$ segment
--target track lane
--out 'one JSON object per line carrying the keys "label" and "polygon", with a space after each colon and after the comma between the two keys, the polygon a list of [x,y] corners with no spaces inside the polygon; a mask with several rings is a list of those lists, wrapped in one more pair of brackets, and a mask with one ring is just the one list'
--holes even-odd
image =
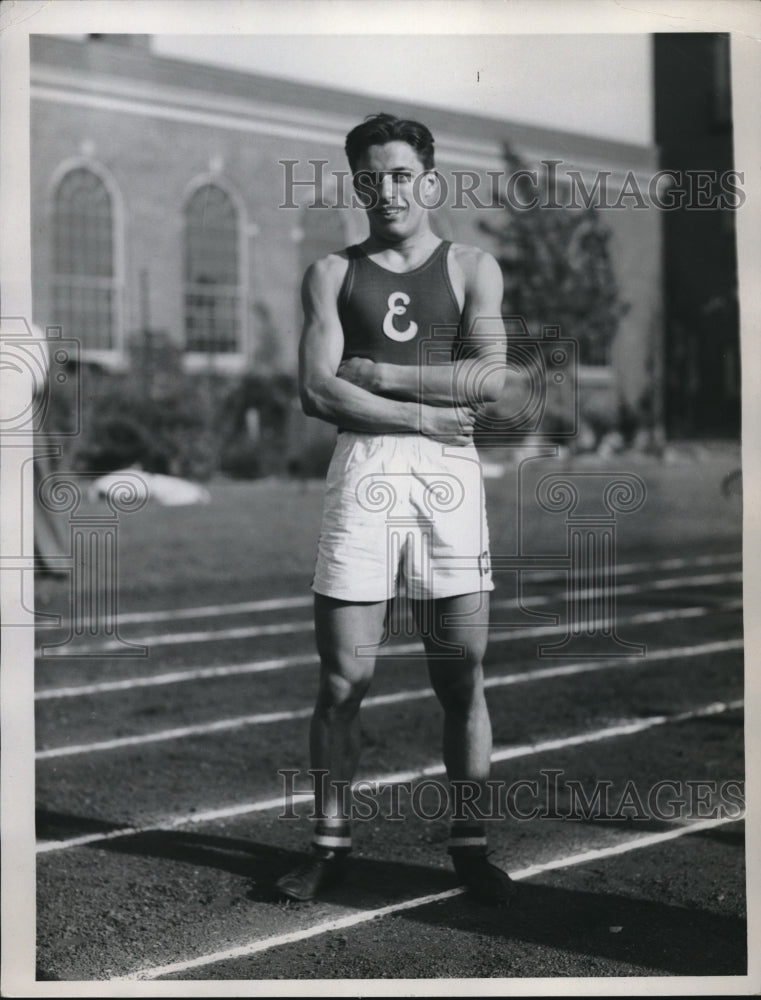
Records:
{"label": "track lane", "polygon": [[[168,622],[224,617],[275,611],[280,612],[311,607],[313,599],[311,593],[300,596],[286,596],[248,601],[224,603],[117,613],[113,619],[116,625]],[[624,562],[616,565],[617,577],[696,568],[709,568],[742,563],[742,551],[737,550],[703,556],[666,558],[658,560]],[[564,571],[540,570],[526,572],[534,582],[563,582],[565,575]],[[69,626],[71,620],[62,615],[62,620],[58,627],[62,629]],[[42,626],[45,632],[52,634],[54,629],[51,623]]]}
{"label": "track lane", "polygon": [[[493,763],[497,763],[637,734],[654,728],[739,711],[743,705],[742,698],[729,701],[718,701],[687,709],[670,715],[662,714],[620,721],[615,724],[557,737],[548,737],[532,743],[493,749],[491,758]],[[230,806],[200,809],[163,819],[149,825],[138,825],[109,830],[60,841],[44,841],[37,846],[40,854],[143,833],[149,830],[173,829],[188,824],[213,822],[248,813],[285,811],[285,782],[280,786],[280,795],[272,795],[245,803],[238,802]],[[398,784],[423,778],[446,775],[443,763],[437,762],[384,774],[368,774],[364,767],[357,779],[381,785]],[[300,796],[301,803],[309,805],[311,801],[309,795]],[[302,783],[307,772],[301,771]]]}
{"label": "track lane", "polygon": [[[63,978],[102,978],[106,973],[118,976],[136,970],[136,956],[145,955],[143,967],[181,958],[197,958],[239,943],[303,930],[345,913],[355,913],[454,888],[455,883],[444,852],[446,824],[408,818],[406,822],[359,823],[353,881],[312,906],[295,906],[274,900],[267,887],[278,872],[292,865],[306,845],[306,824],[277,820],[277,807],[269,813],[210,817],[206,832],[202,823],[162,832],[143,831],[127,837],[68,851],[63,865],[58,852],[39,854],[38,865],[45,903],[40,913],[44,954]],[[705,743],[705,726],[722,726],[722,720],[737,716],[737,707],[724,712],[713,710],[702,717],[620,734],[602,742],[543,748],[540,753],[496,763],[495,772],[506,780],[540,776],[543,768],[555,768],[573,776],[600,765],[599,746],[605,746],[605,775],[619,788],[634,775],[642,788],[665,771],[679,778],[697,777],[684,767]],[[541,818],[531,822],[501,822],[489,830],[496,860],[512,872],[545,865],[563,857],[601,850],[619,854],[632,839],[677,829],[673,823],[570,823]],[[65,897],[84,893],[93,897],[86,920],[73,926],[66,923]],[[463,899],[452,913],[455,921],[485,919],[483,908]],[[229,978],[231,973],[220,967],[203,973],[210,978]],[[158,882],[148,874],[159,866],[163,874]],[[98,966],[79,964],[96,954]],[[259,974],[254,964],[245,975],[255,979]],[[119,908],[108,915],[114,897],[120,900]],[[311,977],[297,962],[299,976]],[[736,815],[716,818],[737,822]],[[477,969],[475,952],[469,969]],[[647,761],[633,769],[632,760]]]}
{"label": "track lane", "polygon": [[[463,889],[457,887],[439,892],[411,898],[382,907],[348,914],[290,932],[252,940],[238,946],[157,966],[139,969],[127,975],[113,978],[112,982],[153,980],[186,974],[192,970],[251,957],[273,949],[301,943],[315,937],[355,928],[361,925],[449,900],[462,895]],[[718,819],[703,821],[665,832],[629,837],[624,843],[604,848],[592,848],[573,854],[511,872],[512,879],[519,882],[552,872],[581,865],[586,865],[641,850],[650,849],[686,836],[695,835],[718,829],[737,820]]]}
{"label": "track lane", "polygon": [[[313,707],[311,703],[302,707],[250,714],[161,730],[149,730],[139,734],[80,744],[69,744],[41,749],[35,755],[38,761],[83,754],[103,752],[127,747],[174,740],[264,725],[287,722],[311,717]],[[650,666],[654,663],[736,651],[743,648],[743,641],[740,637],[695,645],[649,650],[646,656],[625,656],[608,659],[598,659],[489,676],[485,680],[486,690],[570,677],[602,671]],[[363,702],[363,711],[391,705],[434,698],[434,693],[431,687],[395,691],[385,694],[367,696]]]}
{"label": "track lane", "polygon": [[[149,650],[169,646],[191,647],[196,644],[226,642],[236,640],[261,639],[265,637],[297,635],[314,631],[312,619],[298,619],[293,621],[187,631],[167,632],[155,634],[122,635],[121,639]],[[710,587],[742,582],[742,571],[702,574],[691,577],[676,576],[648,579],[644,582],[617,585],[613,597],[618,598],[661,590],[668,591]],[[567,588],[547,595],[523,595],[519,598],[494,598],[491,606],[495,613],[508,609],[531,609],[552,606],[563,608],[567,599]],[[123,642],[117,638],[103,641],[82,643],[73,642],[49,649],[47,658],[54,659],[58,656],[73,658],[118,652],[123,648]],[[583,588],[574,594],[575,600],[590,601],[609,594],[609,588]]]}
{"label": "track lane", "polygon": [[[52,957],[59,971],[65,971],[67,963],[74,962],[74,968],[77,973],[73,978],[79,978],[79,972],[87,968],[80,964],[79,969],[76,968],[77,954],[77,945],[67,953],[65,948],[59,948],[54,939],[57,932],[60,937],[72,942],[72,935],[81,935],[84,940],[90,935],[90,942],[98,939],[98,934],[106,934],[100,950],[106,961],[118,961],[120,946],[116,938],[97,926],[98,914],[103,922],[103,911],[99,908],[103,901],[103,892],[119,894],[118,884],[122,884],[125,895],[120,896],[125,902],[125,921],[131,918],[132,926],[122,921],[112,931],[126,937],[124,959],[121,966],[117,965],[106,974],[122,976],[129,967],[125,960],[144,953],[149,958],[144,968],[152,968],[149,953],[157,951],[153,943],[165,948],[165,957],[174,957],[178,954],[183,954],[192,961],[214,952],[214,936],[221,945],[220,950],[225,950],[231,941],[241,939],[251,941],[251,923],[255,924],[261,939],[276,937],[278,933],[290,933],[289,928],[293,930],[294,916],[300,926],[303,918],[279,904],[273,906],[262,898],[254,899],[247,904],[240,888],[250,882],[250,874],[246,875],[242,854],[240,864],[231,862],[231,872],[227,872],[214,867],[214,863],[210,858],[208,862],[211,866],[208,872],[209,878],[203,881],[202,896],[198,895],[199,887],[189,876],[191,872],[185,870],[184,862],[172,862],[160,854],[152,856],[150,847],[143,846],[146,836],[151,836],[150,830],[141,830],[134,828],[135,832],[124,839],[124,835],[111,830],[108,839],[91,839],[87,850],[81,851],[75,848],[87,846],[82,843],[76,845],[72,843],[68,848],[54,847],[42,850],[38,862],[43,865],[45,870],[41,875],[44,886],[42,891],[43,905],[42,925],[44,946],[41,955]],[[668,680],[665,676],[659,679],[657,669],[650,670],[646,668],[640,678],[638,666],[632,673],[632,679],[636,674],[636,681],[632,686],[631,679],[624,684],[624,675],[631,671],[596,671],[597,676],[607,678],[615,674],[620,676],[611,690],[604,693],[601,705],[599,686],[596,691],[592,676],[588,678],[590,684],[573,682],[573,672],[563,676],[563,664],[561,660],[557,665],[546,669],[556,672],[556,676],[547,675],[542,683],[548,685],[547,690],[558,703],[559,709],[542,704],[538,698],[531,706],[521,705],[510,706],[502,701],[501,693],[496,708],[497,723],[505,733],[513,727],[509,734],[511,738],[531,728],[532,721],[542,717],[548,724],[542,751],[521,756],[519,743],[501,747],[497,752],[504,750],[506,755],[495,762],[495,773],[503,776],[519,774],[522,776],[536,774],[536,768],[542,761],[547,766],[561,765],[567,768],[569,773],[574,773],[572,762],[582,760],[593,761],[597,759],[596,747],[606,747],[603,758],[608,765],[615,756],[621,775],[634,773],[641,776],[641,781],[652,780],[646,776],[647,770],[642,762],[643,754],[653,751],[653,738],[656,742],[658,764],[654,773],[662,773],[658,768],[672,768],[670,773],[679,774],[679,762],[698,761],[704,752],[710,751],[715,761],[711,766],[711,773],[733,774],[731,766],[722,773],[721,761],[742,760],[741,728],[731,729],[734,749],[734,758],[719,737],[708,743],[704,740],[705,726],[711,726],[717,737],[722,733],[722,720],[736,717],[738,709],[737,704],[722,712],[711,712],[699,718],[683,719],[673,725],[667,722],[655,724],[649,728],[641,729],[635,728],[646,719],[664,718],[671,713],[669,717],[680,712],[671,712],[672,708],[683,709],[683,705],[669,703],[668,693]],[[189,819],[186,826],[182,825],[174,826],[163,833],[174,837],[187,836],[191,830],[199,833],[206,824],[212,825],[220,835],[217,839],[219,843],[215,856],[220,863],[223,857],[232,857],[236,849],[236,841],[234,835],[237,831],[251,843],[256,868],[258,864],[256,857],[257,845],[271,843],[276,853],[271,857],[280,859],[278,864],[285,865],[290,863],[290,852],[302,850],[304,845],[304,828],[300,825],[291,824],[285,828],[277,823],[276,814],[282,802],[282,796],[272,797],[272,803],[267,809],[247,810],[251,803],[240,800],[227,807],[211,808],[204,814],[200,812],[184,814],[191,817],[200,816],[199,820]],[[172,751],[168,754],[164,750],[164,765],[171,770],[172,782],[183,781],[184,774],[199,787],[223,789],[225,785],[220,783],[220,777],[225,767],[234,769],[242,767],[247,756],[257,761],[262,770],[272,766],[274,775],[275,761],[279,760],[282,767],[282,755],[276,746],[268,752],[265,744],[255,740],[246,750],[235,744],[241,737],[233,735],[233,742],[214,737],[211,744],[203,738],[200,742],[189,738],[188,746],[177,753]],[[559,856],[558,851],[576,850],[581,844],[584,834],[588,835],[589,850],[596,850],[616,846],[616,841],[621,844],[619,831],[603,824],[593,824],[582,827],[571,828],[568,824],[556,824],[546,823],[547,832],[539,844],[531,835],[522,837],[518,845],[508,843],[509,839],[506,833],[496,838],[496,846],[499,856],[503,858],[508,857],[512,854],[510,867],[513,868],[513,862],[528,866],[535,859],[539,865]],[[711,663],[706,663],[703,669],[694,671],[681,661],[678,651],[670,662],[669,670],[675,669],[680,677],[684,678],[689,687],[685,694],[702,692],[721,694],[731,701],[736,700],[731,696],[742,691],[742,679],[741,660],[737,655],[739,649],[727,651],[732,655],[718,655],[719,651],[706,657]],[[602,723],[606,715],[610,716],[610,710],[616,706],[631,705],[635,711],[645,709],[649,703],[653,707],[660,703],[665,707],[663,712],[637,717],[630,717],[628,721],[635,727],[632,731],[619,734],[615,737],[594,739],[581,739],[573,743],[574,736],[581,736],[581,729],[575,734],[567,729],[563,732],[564,713],[570,706],[573,720],[583,721],[583,714],[590,695],[596,698],[595,704],[600,710],[590,722],[595,721]],[[80,787],[86,794],[72,797],[69,802],[74,817],[79,809],[81,818],[96,815],[101,810],[89,808],[93,804],[102,801],[102,787],[106,771],[101,771],[100,767],[93,768],[76,766],[69,771],[67,761],[59,760],[52,760],[41,766],[41,776],[50,767],[50,782],[64,781],[64,792],[78,782]],[[394,847],[385,844],[385,851],[370,827],[362,832],[367,853],[374,858],[392,855],[396,859],[391,867],[399,867],[398,862],[403,858],[419,858],[424,866],[429,865],[434,857],[437,865],[445,866],[446,860],[438,857],[440,851],[431,843],[416,841],[420,834],[414,832],[416,828],[405,826],[400,842]],[[121,791],[126,796],[130,808],[138,807],[138,812],[143,812],[143,804],[138,800],[144,793],[147,783],[149,799],[152,794],[150,790],[151,780],[143,781],[146,768],[151,772],[161,767],[161,758],[149,753],[147,757],[139,748],[133,748],[138,754],[128,753],[118,757],[120,771],[124,774],[127,784]],[[92,921],[89,926],[81,926],[73,928],[61,928],[56,932],[55,900],[57,899],[60,915],[65,916],[66,908],[65,897],[56,894],[64,891],[67,884],[73,889],[73,885],[69,880],[77,871],[82,882],[82,890],[92,894],[94,909]],[[150,900],[152,891],[151,872],[155,873],[158,867],[162,870],[161,880],[167,888],[168,895],[167,902],[174,898],[175,913],[178,906],[188,913],[188,920],[192,926],[180,928],[172,919],[172,908],[163,909],[159,904],[155,916],[146,915],[153,904],[159,903],[161,896],[154,897],[153,903],[147,902],[148,910],[144,909],[137,915],[128,901],[130,881],[136,887],[139,894],[147,893],[146,898]],[[716,635],[717,620],[697,612],[690,620],[686,615],[681,620],[675,617],[668,619],[658,618],[659,612],[649,611],[641,614],[650,614],[651,618],[648,628],[653,629],[652,635],[663,641],[667,639],[676,639],[673,629],[678,627],[680,641],[686,641],[685,629],[689,627],[694,630],[693,637],[702,627]],[[408,725],[416,726],[421,722],[421,713],[396,714],[399,706],[390,701],[385,705],[380,704],[368,714],[373,718],[378,711],[378,724],[373,723],[369,734],[372,745],[368,748],[367,759],[369,763],[381,761],[387,756],[387,748],[376,741],[381,730],[381,712],[394,711],[394,727]],[[234,962],[228,962],[213,969],[197,965],[198,977],[203,978],[207,975],[211,978],[231,978]],[[678,602],[683,594],[688,595],[693,607],[699,607],[694,602],[694,593],[690,593],[689,584],[683,590],[681,582],[673,591],[665,590],[660,593],[667,599],[671,598],[671,614],[685,609],[673,607],[674,601]],[[426,746],[428,755],[435,754],[435,749],[430,740],[435,721],[429,719],[427,726],[423,726],[419,733],[419,741],[421,748]],[[260,976],[263,966],[244,959],[239,959],[236,968],[245,970],[245,975],[255,979]],[[508,681],[503,684],[498,683],[500,676],[508,676],[497,672],[490,697],[495,697],[503,688],[505,695],[511,685],[518,683],[534,686],[527,681]],[[305,737],[304,719],[294,720],[295,729],[290,732],[289,739],[292,745],[294,739],[301,740]],[[335,903],[318,905],[307,920],[320,920],[323,913],[333,912]],[[222,921],[219,927],[212,931],[208,921],[207,909],[210,905],[218,920],[221,915]],[[429,876],[434,882],[438,876],[448,877],[451,884],[451,875],[437,867],[430,871]],[[138,853],[134,855],[123,855],[121,844],[133,842]],[[704,586],[717,589],[716,600],[721,599],[725,583],[715,582]],[[156,918],[161,919],[163,914],[164,922],[162,931],[166,931],[166,940],[161,933],[151,932],[150,928],[162,925],[156,923]],[[69,861],[63,867],[55,862],[61,850],[66,850]],[[171,885],[174,877],[179,877],[179,884],[185,887],[177,897]],[[452,895],[450,904],[445,900],[442,905],[462,907],[465,902]],[[269,687],[272,675],[265,671],[259,675],[259,679]],[[401,881],[400,891],[406,891],[409,897],[409,888],[405,883],[404,872],[400,869],[399,874]],[[349,947],[354,940],[354,934],[363,933],[364,922],[353,931],[349,941]],[[117,867],[105,868],[106,861],[113,866],[118,866],[118,877],[115,883],[110,876],[105,874],[107,870],[113,875],[117,875]],[[49,701],[52,710],[58,702],[59,708],[66,703],[53,698]],[[520,676],[521,664],[513,664],[514,676]],[[616,724],[625,727],[628,720],[620,715]],[[124,695],[124,690],[114,689],[110,695],[119,697]],[[212,767],[203,767],[208,761],[208,751],[211,746]],[[356,906],[356,900],[350,903],[351,893],[347,897],[347,906],[353,910]],[[388,661],[383,667],[384,671],[390,673],[393,661]],[[393,914],[390,914],[384,926],[393,926]],[[213,676],[206,678],[206,682],[216,683],[220,679]],[[59,718],[57,722],[51,718],[51,723],[56,729],[63,721]],[[399,674],[406,669],[404,662],[397,664]],[[171,803],[171,791],[169,797],[165,793],[161,796],[166,803]],[[726,637],[734,642],[740,642],[735,630],[734,636]],[[533,770],[525,770],[525,766],[531,762],[536,763]],[[188,685],[183,680],[184,690],[195,688],[195,684]],[[187,969],[182,972],[165,974],[180,976],[191,971]],[[514,646],[507,645],[503,649],[521,648],[519,642]],[[103,962],[95,977],[103,976]],[[706,604],[700,607],[708,609],[709,616],[714,609]],[[298,973],[309,979],[311,973],[307,971]],[[109,697],[106,692],[99,692],[96,697]],[[421,906],[414,909],[428,913],[426,907]],[[520,720],[527,725],[515,727],[515,723]],[[282,728],[287,729],[289,723],[283,719]],[[434,828],[430,835],[436,836],[436,824],[432,824]],[[670,756],[669,748],[680,751]],[[188,862],[193,866],[192,853],[188,857]],[[75,701],[79,701],[79,695],[70,695]],[[175,711],[175,707],[167,705],[168,711]],[[650,630],[647,634],[649,648],[651,635]],[[587,729],[587,735],[594,730],[590,725]],[[83,697],[82,704],[87,705],[89,700]],[[421,709],[425,702],[425,698],[420,698]],[[681,846],[683,842],[681,836],[676,842]],[[399,681],[396,673],[393,679],[395,684]],[[284,678],[290,673],[286,670],[282,672]],[[712,702],[705,702],[703,708],[710,706]],[[422,715],[431,715],[429,708]],[[298,949],[298,942],[289,947]],[[275,728],[281,727],[281,723],[274,723]],[[574,700],[568,701],[570,691]],[[535,878],[549,878],[547,874]],[[202,899],[207,899],[208,903],[202,905]],[[497,660],[502,649],[497,649]],[[389,697],[393,695],[393,690],[388,690]],[[651,850],[655,850],[658,845],[651,845]],[[341,969],[340,961],[334,968]],[[438,931],[444,935],[447,928]],[[224,847],[229,835],[229,845]],[[589,861],[590,866],[594,867],[595,862]],[[638,635],[633,638],[640,640],[642,636]],[[149,803],[148,816],[152,811]],[[276,950],[267,949],[267,954]],[[60,802],[64,805],[65,795]],[[269,725],[265,725],[264,729],[269,730]],[[605,726],[600,725],[598,729],[602,730]],[[738,734],[740,738],[739,746],[737,742]],[[676,644],[672,648],[679,650]],[[612,770],[609,766],[606,774]],[[481,974],[477,970],[472,974]],[[499,663],[494,664],[499,670]],[[71,764],[78,763],[72,759]],[[90,857],[89,863],[84,859]],[[271,867],[265,863],[264,868]],[[333,936],[342,932],[336,931]],[[659,680],[663,684],[659,688]],[[704,777],[702,773],[696,777]],[[191,906],[185,907],[189,901]],[[437,904],[429,904],[435,908]],[[565,717],[566,725],[569,718]],[[512,849],[519,847],[517,852]],[[94,858],[100,859],[93,863]],[[165,669],[159,664],[159,669]],[[309,635],[306,639],[311,642]],[[537,690],[541,685],[536,684]],[[80,759],[79,764],[85,763]],[[198,868],[195,864],[193,871]],[[643,598],[647,596],[643,591]],[[437,767],[432,764],[428,767]],[[559,872],[564,869],[555,869]],[[639,624],[645,624],[644,620]],[[81,855],[83,860],[79,861]]]}

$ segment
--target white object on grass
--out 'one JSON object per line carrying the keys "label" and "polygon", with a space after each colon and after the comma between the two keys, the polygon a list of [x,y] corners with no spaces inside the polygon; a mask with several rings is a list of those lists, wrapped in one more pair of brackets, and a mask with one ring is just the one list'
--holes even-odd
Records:
{"label": "white object on grass", "polygon": [[92,483],[89,490],[90,500],[106,496],[127,474],[131,478],[139,478],[144,484],[148,499],[152,499],[160,504],[168,506],[179,506],[210,502],[211,496],[209,490],[199,484],[174,476],[149,473],[137,468],[128,468],[103,475]]}

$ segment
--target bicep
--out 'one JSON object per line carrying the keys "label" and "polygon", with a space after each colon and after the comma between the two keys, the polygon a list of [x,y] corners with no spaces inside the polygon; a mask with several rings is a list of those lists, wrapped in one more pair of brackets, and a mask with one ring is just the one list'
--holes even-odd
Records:
{"label": "bicep", "polygon": [[496,260],[490,254],[481,254],[475,266],[466,289],[466,297],[463,315],[463,333],[468,357],[494,356],[501,353],[503,357],[506,351],[506,334],[502,315],[503,281],[501,270]]}
{"label": "bicep", "polygon": [[312,265],[306,273],[302,288],[302,302],[304,318],[299,353],[300,381],[304,384],[316,378],[335,375],[343,355],[344,337],[338,313],[335,289],[325,272],[316,265]]}

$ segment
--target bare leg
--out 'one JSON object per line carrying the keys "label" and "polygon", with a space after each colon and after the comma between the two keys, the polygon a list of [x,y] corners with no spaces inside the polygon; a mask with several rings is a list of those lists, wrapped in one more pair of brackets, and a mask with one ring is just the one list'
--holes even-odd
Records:
{"label": "bare leg", "polygon": [[[488,593],[475,593],[433,600],[433,627],[423,639],[427,654],[431,683],[444,711],[443,758],[450,781],[467,781],[482,784],[488,779],[492,745],[490,721],[484,695],[482,662],[486,650],[488,634],[489,598]],[[447,650],[443,643],[457,644],[464,650],[459,657],[445,656]],[[445,624],[448,615],[465,616],[450,624]],[[422,610],[418,606],[418,620]]]}
{"label": "bare leg", "polygon": [[[315,594],[315,623],[317,647],[321,662],[320,684],[310,731],[310,753],[312,770],[326,772],[324,782],[316,782],[315,815],[336,818],[342,817],[340,787],[335,782],[351,782],[357,767],[360,751],[359,707],[373,677],[376,649],[382,635],[387,603],[354,604]],[[359,654],[358,647],[365,647]]]}
{"label": "bare leg", "polygon": [[[432,601],[432,628],[424,637],[432,686],[444,710],[443,754],[447,773],[454,790],[452,824],[449,851],[459,879],[475,898],[492,905],[506,905],[513,897],[515,888],[508,874],[487,860],[485,819],[490,813],[485,783],[489,777],[492,742],[490,721],[484,695],[483,660],[487,646],[489,605],[488,594],[475,593]],[[445,657],[443,643],[457,644],[463,648],[460,656]],[[421,622],[423,608],[418,606],[416,615]],[[447,616],[462,616],[447,624]]]}
{"label": "bare leg", "polygon": [[347,812],[350,805],[349,788],[357,767],[360,750],[359,708],[373,675],[377,646],[381,639],[387,602],[355,604],[315,594],[315,625],[317,646],[321,662],[320,683],[310,730],[310,757],[315,779],[315,813],[317,820],[313,833],[311,858],[307,863],[281,877],[275,884],[281,893],[292,899],[310,900],[343,879],[345,857],[351,846],[350,816]]}

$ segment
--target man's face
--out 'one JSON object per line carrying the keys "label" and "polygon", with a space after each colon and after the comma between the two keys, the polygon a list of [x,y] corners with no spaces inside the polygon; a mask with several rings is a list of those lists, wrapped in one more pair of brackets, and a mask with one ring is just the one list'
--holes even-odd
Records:
{"label": "man's face", "polygon": [[427,225],[426,204],[436,186],[434,171],[426,171],[414,148],[404,141],[393,141],[380,145],[369,146],[359,159],[354,177],[355,188],[367,211],[371,231],[383,240],[397,242],[418,232]]}

